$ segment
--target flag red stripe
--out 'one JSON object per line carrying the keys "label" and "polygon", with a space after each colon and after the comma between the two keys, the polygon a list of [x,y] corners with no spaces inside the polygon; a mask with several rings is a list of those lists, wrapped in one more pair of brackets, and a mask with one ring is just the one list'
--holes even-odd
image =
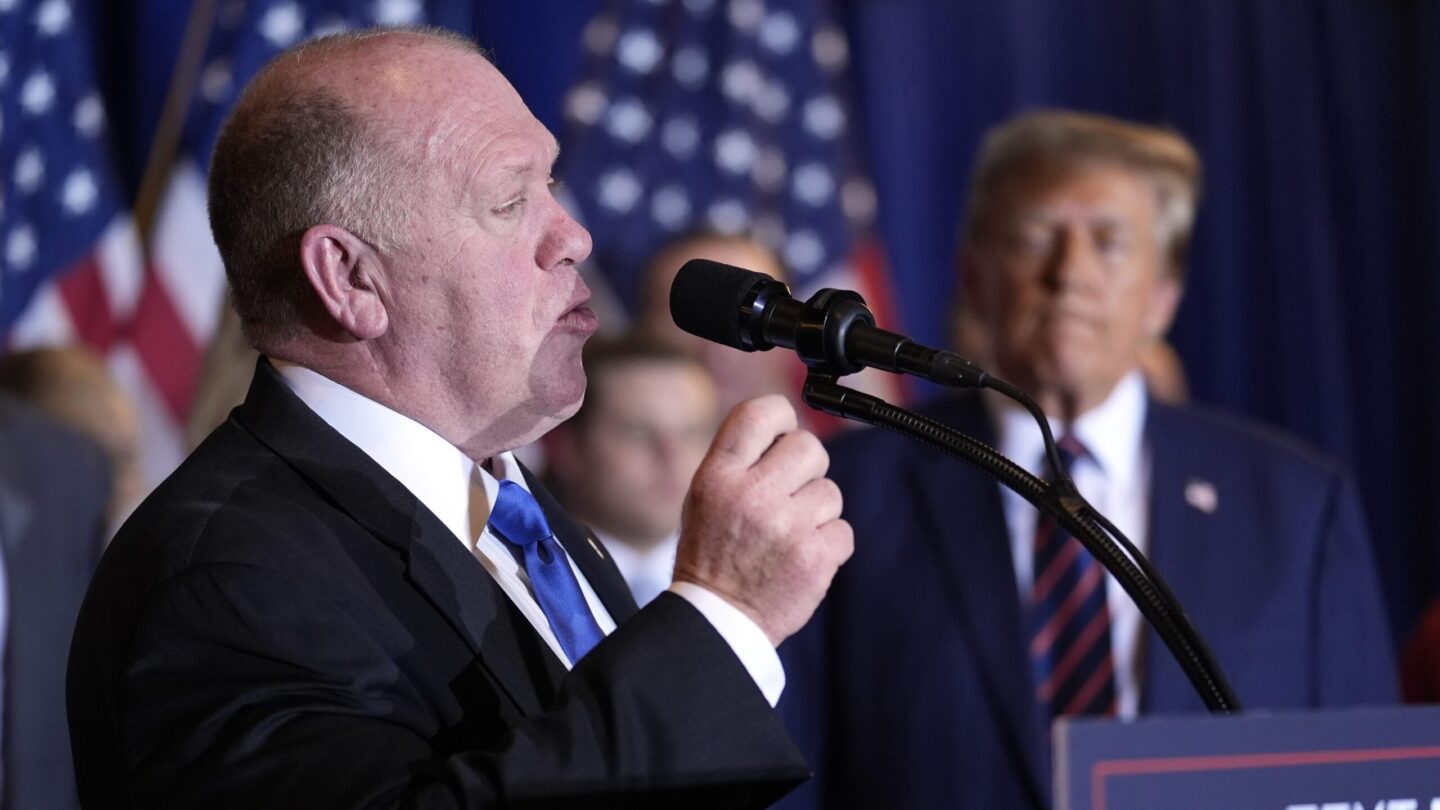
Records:
{"label": "flag red stripe", "polygon": [[61,275],[55,285],[69,315],[72,328],[79,339],[90,348],[103,355],[107,353],[117,339],[117,327],[103,282],[99,264],[94,254],[90,253]]}
{"label": "flag red stripe", "polygon": [[201,348],[186,327],[158,274],[151,268],[147,268],[145,284],[136,310],[131,341],[154,385],[176,421],[182,424],[187,417],[199,371]]}

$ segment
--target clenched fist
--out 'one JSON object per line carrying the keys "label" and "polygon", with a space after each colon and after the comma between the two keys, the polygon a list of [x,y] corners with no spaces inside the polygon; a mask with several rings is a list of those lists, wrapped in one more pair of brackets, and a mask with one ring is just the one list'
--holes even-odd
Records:
{"label": "clenched fist", "polygon": [[772,395],[743,402],[732,410],[720,428],[694,478],[684,506],[674,580],[692,582],[713,591],[749,615],[776,646],[806,623],[827,591],[834,574],[853,551],[853,531],[841,517],[842,499],[838,487],[825,476],[830,460],[815,435],[798,429],[795,410],[782,396]]}

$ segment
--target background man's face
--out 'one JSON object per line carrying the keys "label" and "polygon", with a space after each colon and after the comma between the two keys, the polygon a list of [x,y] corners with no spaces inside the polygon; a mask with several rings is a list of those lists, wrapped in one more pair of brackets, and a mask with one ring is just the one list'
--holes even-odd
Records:
{"label": "background man's face", "polygon": [[988,329],[998,374],[1028,390],[1053,414],[1070,419],[1101,403],[1124,375],[1137,366],[1142,348],[1167,330],[1179,297],[1179,285],[1168,273],[1157,221],[1159,203],[1151,186],[1141,177],[1121,167],[1099,165],[1034,179],[1018,179],[999,190],[994,210],[982,228],[983,235],[966,254],[967,289]]}
{"label": "background man's face", "polygon": [[685,361],[638,360],[619,362],[600,371],[591,382],[591,404],[584,424],[576,426],[573,461],[564,471],[567,491],[576,492],[578,511],[599,528],[636,544],[654,543],[677,530],[685,494],[719,421],[715,387],[699,365]]}
{"label": "background man's face", "polygon": [[693,241],[675,245],[652,261],[641,291],[642,307],[637,316],[637,329],[672,343],[697,356],[713,376],[719,391],[721,410],[728,410],[743,400],[770,393],[792,395],[804,373],[803,368],[792,353],[779,351],[747,353],[688,334],[675,325],[669,310],[670,289],[680,268],[691,259],[702,258],[766,274],[785,282],[785,272],[766,251],[741,239],[700,238]]}

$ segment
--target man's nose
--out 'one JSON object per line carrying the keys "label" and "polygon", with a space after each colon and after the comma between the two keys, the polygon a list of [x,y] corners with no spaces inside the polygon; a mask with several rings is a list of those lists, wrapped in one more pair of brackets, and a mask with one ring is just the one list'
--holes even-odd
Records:
{"label": "man's nose", "polygon": [[539,264],[548,269],[560,266],[577,265],[590,256],[593,244],[589,232],[556,201],[552,201],[555,211],[555,215],[540,246]]}
{"label": "man's nose", "polygon": [[1056,242],[1047,270],[1047,284],[1056,292],[1079,292],[1090,288],[1098,282],[1101,270],[1099,258],[1094,243],[1082,229],[1071,227],[1063,230]]}

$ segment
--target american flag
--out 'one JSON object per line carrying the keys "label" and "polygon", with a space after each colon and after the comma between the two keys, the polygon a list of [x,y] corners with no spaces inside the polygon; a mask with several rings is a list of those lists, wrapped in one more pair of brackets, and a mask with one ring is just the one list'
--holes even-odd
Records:
{"label": "american flag", "polygon": [[571,201],[595,239],[595,262],[622,301],[634,302],[646,258],[664,243],[685,232],[699,230],[749,234],[780,256],[798,297],[827,286],[860,290],[885,325],[889,299],[881,251],[871,237],[877,197],[860,164],[854,115],[848,102],[848,45],[824,0],[630,0],[612,3],[589,23],[582,36],[590,58],[587,72],[567,96],[564,109],[570,129],[561,167]]}
{"label": "american flag", "polygon": [[94,49],[81,18],[89,16],[81,0],[0,0],[1,25],[0,88],[4,90],[2,169],[11,171],[16,182],[5,184],[4,257],[0,330],[10,330],[12,346],[83,341],[108,355],[119,377],[137,398],[145,423],[142,461],[147,480],[155,484],[184,456],[183,433],[204,351],[217,326],[226,292],[223,268],[211,238],[206,208],[205,169],[218,131],[242,87],[271,56],[304,39],[356,27],[417,24],[428,18],[422,0],[226,0],[194,4],[206,47],[196,75],[177,77],[191,88],[176,154],[151,157],[172,164],[142,261],[129,215],[105,160],[104,121],[89,55]]}
{"label": "american flag", "polygon": [[82,0],[0,0],[0,211],[0,338],[13,347],[83,342],[104,356],[141,402],[152,396],[133,338],[132,324],[142,299],[143,267],[132,221],[111,161],[107,116],[97,87],[94,62],[93,7]]}

